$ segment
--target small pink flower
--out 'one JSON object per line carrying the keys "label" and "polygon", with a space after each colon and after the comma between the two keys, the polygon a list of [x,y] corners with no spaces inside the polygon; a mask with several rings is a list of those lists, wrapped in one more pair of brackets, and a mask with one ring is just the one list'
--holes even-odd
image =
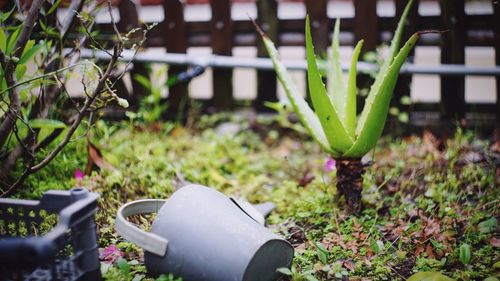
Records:
{"label": "small pink flower", "polygon": [[83,180],[84,176],[84,173],[78,168],[77,168],[74,173],[74,178],[78,181],[79,181]]}
{"label": "small pink flower", "polygon": [[331,158],[332,157],[327,157],[325,160],[324,164],[324,168],[325,172],[331,172],[336,169],[336,163],[335,159]]}
{"label": "small pink flower", "polygon": [[106,263],[112,264],[116,262],[125,255],[124,254],[124,253],[118,249],[114,244],[110,245],[105,248],[99,248],[99,258],[105,262]]}

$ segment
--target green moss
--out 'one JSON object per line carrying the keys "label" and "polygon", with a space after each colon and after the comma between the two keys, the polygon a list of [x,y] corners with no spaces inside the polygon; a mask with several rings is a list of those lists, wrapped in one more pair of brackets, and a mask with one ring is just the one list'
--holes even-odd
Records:
{"label": "green moss", "polygon": [[[418,137],[401,139],[384,137],[373,156],[374,162],[365,175],[363,198],[366,207],[362,214],[355,217],[345,213],[343,202],[336,197],[335,172],[324,172],[325,156],[314,142],[305,136],[289,130],[290,125],[280,126],[284,121],[279,118],[258,118],[256,122],[237,115],[202,116],[195,128],[184,128],[168,123],[155,127],[146,127],[139,124],[97,122],[89,133],[90,139],[101,151],[104,157],[116,170],[96,170],[82,181],[83,185],[101,194],[100,207],[96,219],[99,226],[99,242],[101,247],[116,243],[126,254],[125,259],[129,261],[132,274],[127,278],[146,274],[142,261],[142,250],[125,242],[115,233],[113,225],[117,208],[125,202],[141,198],[168,198],[180,179],[213,187],[229,195],[245,197],[252,203],[271,201],[278,206],[268,219],[269,228],[293,242],[296,248],[292,280],[307,280],[311,275],[320,280],[331,280],[337,271],[346,271],[350,279],[403,280],[416,271],[436,270],[466,280],[479,280],[495,275],[493,264],[500,260],[500,255],[489,241],[497,234],[485,230],[478,224],[498,215],[495,163],[500,157],[490,150],[487,142],[477,140],[473,134],[461,132],[444,143],[444,150],[436,149],[431,143]],[[86,138],[79,138],[69,144],[47,168],[29,177],[24,187],[15,197],[37,198],[47,189],[69,189],[77,184],[73,172],[78,168],[85,171],[87,160]],[[241,126],[238,134],[219,134],[213,127],[227,120]],[[458,248],[463,243],[471,244],[471,263],[466,268],[458,260]],[[328,265],[322,264],[317,255],[315,242],[321,242],[328,251]],[[126,279],[116,265],[106,270],[107,280],[121,280]],[[370,244],[373,240],[384,245],[383,250],[375,254]],[[144,217],[140,222],[146,229],[153,219]]]}

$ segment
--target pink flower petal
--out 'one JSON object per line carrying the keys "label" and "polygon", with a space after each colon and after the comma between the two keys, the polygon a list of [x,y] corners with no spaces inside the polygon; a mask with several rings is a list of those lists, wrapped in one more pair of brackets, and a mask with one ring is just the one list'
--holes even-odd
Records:
{"label": "pink flower petal", "polygon": [[74,173],[74,178],[77,180],[82,180],[84,177],[85,176],[83,172],[78,168],[77,168]]}
{"label": "pink flower petal", "polygon": [[110,245],[105,248],[100,248],[99,251],[99,258],[105,262],[106,263],[114,263],[124,256],[124,253],[118,249],[114,244]]}
{"label": "pink flower petal", "polygon": [[326,172],[330,172],[336,169],[336,163],[335,159],[331,158],[332,157],[327,157],[325,160],[324,165],[324,169]]}

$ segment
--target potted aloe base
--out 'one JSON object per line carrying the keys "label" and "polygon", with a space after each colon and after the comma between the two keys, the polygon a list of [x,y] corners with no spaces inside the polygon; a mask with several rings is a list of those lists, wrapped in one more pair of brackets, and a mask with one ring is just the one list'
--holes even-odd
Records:
{"label": "potted aloe base", "polygon": [[329,62],[329,68],[327,78],[327,88],[325,88],[317,63],[311,37],[309,18],[306,18],[306,32],[305,30],[308,83],[314,112],[299,94],[294,83],[286,69],[280,60],[279,55],[272,41],[259,29],[265,46],[273,62],[275,70],[289,100],[296,114],[311,136],[317,141],[324,151],[336,159],[337,177],[337,191],[344,196],[350,212],[358,212],[362,209],[361,194],[365,169],[360,159],[367,153],[374,148],[382,133],[389,108],[390,100],[402,65],[419,38],[419,33],[414,33],[400,50],[399,47],[405,21],[413,0],[406,7],[399,22],[390,46],[389,56],[382,65],[370,90],[360,117],[356,116],[356,88],[357,62],[362,47],[363,41],[358,42],[354,50],[348,77],[347,85],[344,84],[339,56],[339,29],[340,21],[336,20],[332,43],[332,51]]}

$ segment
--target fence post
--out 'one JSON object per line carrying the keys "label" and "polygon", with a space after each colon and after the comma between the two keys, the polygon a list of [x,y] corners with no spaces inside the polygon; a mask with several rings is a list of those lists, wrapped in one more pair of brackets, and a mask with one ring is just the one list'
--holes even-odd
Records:
{"label": "fence post", "polygon": [[320,56],[327,57],[327,49],[329,45],[329,20],[327,16],[327,0],[305,0],[306,9],[308,14],[309,14],[311,27],[311,34],[315,48],[315,53]]}
{"label": "fence post", "polygon": [[[210,0],[210,2],[212,13],[212,18],[210,23],[211,41],[211,45],[213,54],[230,56],[232,52],[233,41],[232,36],[231,5],[230,0]],[[213,69],[213,96],[209,104],[217,109],[229,109],[233,106],[232,83],[233,70],[216,68],[217,69]]]}
{"label": "fence post", "polygon": [[377,0],[354,0],[355,15],[354,19],[354,23],[353,32],[354,30],[355,43],[362,39],[364,39],[362,54],[366,53],[368,51],[375,51],[377,46],[379,42],[379,35],[378,20],[376,11],[377,5]]}
{"label": "fence post", "polygon": [[[172,53],[186,53],[187,45],[187,41],[185,29],[183,0],[164,0],[163,5],[165,18],[163,23],[164,43],[167,52]],[[165,116],[169,118],[175,117],[182,113],[187,106],[188,96],[187,85],[180,83],[169,88],[169,94],[168,98],[169,106]],[[168,73],[168,77],[173,77],[187,69],[186,66],[169,66]]]}
{"label": "fence post", "polygon": [[[500,66],[500,3],[497,1],[491,1],[494,9],[494,32],[495,36],[494,40],[495,54],[496,66]],[[496,114],[496,129],[500,128],[500,77],[496,75],[496,109],[497,107]]]}
{"label": "fence post", "polygon": [[[401,103],[401,97],[406,96],[411,97],[411,90],[412,74],[407,74],[405,75],[401,74],[398,79],[394,92],[392,101],[391,102],[392,105],[397,106],[400,111],[409,114],[409,106]],[[407,20],[405,25],[401,43],[400,46],[402,46],[407,38],[409,38],[413,33],[417,31],[418,21],[419,17],[418,8],[420,1],[416,0],[413,4],[407,17]],[[409,0],[395,0],[396,11],[393,26],[393,30],[396,30],[398,23]],[[408,57],[408,61],[413,61],[415,50],[416,49],[412,49],[410,54]]]}
{"label": "fence post", "polygon": [[[355,44],[363,38],[364,42],[360,57],[362,61],[364,53],[371,51],[375,51],[379,41],[379,32],[378,19],[376,11],[377,4],[377,0],[353,0],[355,11],[353,31],[354,33]],[[369,75],[364,74],[358,75],[357,82],[358,88],[363,89],[369,88],[373,80]],[[358,95],[357,98],[357,110],[358,114],[364,106],[365,99]]]}
{"label": "fence post", "polygon": [[[464,64],[465,60],[465,37],[466,33],[465,24],[465,0],[456,0],[452,1],[444,0],[440,0],[441,14],[443,24],[443,28],[448,31],[443,33],[441,39],[441,63],[454,64]],[[465,116],[466,107],[465,100],[465,77],[450,77],[443,76],[441,79],[441,110],[442,118],[449,119],[457,118],[460,119]]]}
{"label": "fence post", "polygon": [[[117,26],[120,32],[127,33],[132,30],[141,26],[139,19],[138,13],[137,6],[136,2],[132,0],[121,0],[118,6],[120,16],[120,20]],[[148,90],[135,79],[135,75],[140,75],[147,78],[149,77],[147,69],[144,63],[137,62],[133,62],[133,68],[130,72],[130,74],[132,85],[132,89],[133,91],[128,98],[132,109],[138,109],[140,99],[148,94]],[[139,31],[132,34],[132,38],[133,42],[138,43],[142,38],[142,33],[143,32]]]}
{"label": "fence post", "polygon": [[[258,112],[268,111],[272,111],[264,106],[264,102],[275,102],[278,100],[277,95],[277,79],[275,71],[263,70],[259,70],[257,73],[257,97],[254,103],[254,107]],[[257,0],[257,11],[258,23],[270,39],[277,45],[279,44],[278,29],[279,25],[277,12],[278,4],[276,0]],[[257,57],[269,57],[261,39],[258,35],[258,44]]]}

